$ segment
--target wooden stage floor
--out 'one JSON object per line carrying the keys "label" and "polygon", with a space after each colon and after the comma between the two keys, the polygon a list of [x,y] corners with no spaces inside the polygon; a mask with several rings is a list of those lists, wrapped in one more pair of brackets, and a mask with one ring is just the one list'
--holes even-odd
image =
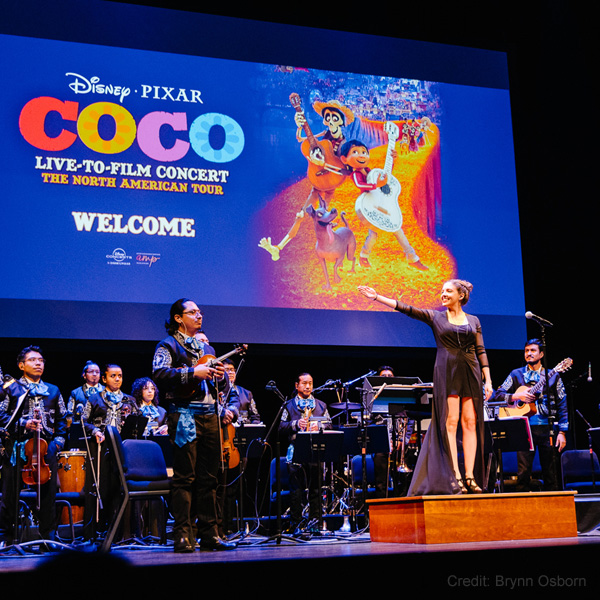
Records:
{"label": "wooden stage floor", "polygon": [[[197,551],[190,554],[175,554],[170,546],[152,545],[114,545],[109,553],[100,553],[91,546],[69,546],[45,555],[37,555],[26,545],[21,554],[14,551],[0,553],[0,590],[13,582],[22,584],[55,582],[67,593],[69,586],[87,585],[88,592],[100,584],[105,593],[114,589],[116,593],[150,591],[167,588],[181,590],[192,575],[197,582],[206,577],[231,592],[258,591],[267,596],[300,586],[308,592],[337,591],[410,591],[463,589],[542,590],[559,587],[564,590],[591,590],[600,583],[600,529],[571,538],[443,544],[405,544],[372,542],[368,533],[315,536],[311,541],[297,542],[284,537],[273,539],[249,536],[234,551],[220,552]],[[110,586],[102,582],[104,577],[111,578]]]}

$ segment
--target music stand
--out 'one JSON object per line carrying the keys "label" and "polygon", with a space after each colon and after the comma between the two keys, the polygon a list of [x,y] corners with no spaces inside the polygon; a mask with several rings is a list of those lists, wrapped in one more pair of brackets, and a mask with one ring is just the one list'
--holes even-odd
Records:
{"label": "music stand", "polygon": [[148,418],[144,416],[131,414],[127,416],[121,429],[120,434],[122,440],[129,439],[144,439],[144,433],[148,422]]}
{"label": "music stand", "polygon": [[504,477],[502,461],[502,452],[525,451],[533,451],[534,449],[529,420],[527,417],[507,417],[486,421],[492,437],[492,441],[498,464],[500,487],[500,492],[504,492]]}
{"label": "music stand", "polygon": [[344,432],[336,430],[323,430],[316,432],[298,432],[294,444],[294,462],[301,463],[315,463],[319,465],[318,471],[319,473],[318,488],[319,492],[319,530],[323,530],[322,499],[321,489],[323,484],[321,466],[325,462],[336,462],[342,455],[342,450],[344,438]]}
{"label": "music stand", "polygon": [[235,427],[235,446],[239,449],[242,465],[242,470],[239,475],[239,517],[238,529],[243,535],[244,509],[244,474],[246,467],[246,462],[248,458],[260,457],[263,451],[263,442],[265,439],[267,429],[264,424],[248,424],[242,423]]}
{"label": "music stand", "polygon": [[[366,458],[367,454],[374,454],[379,453],[390,454],[390,447],[387,424],[381,425],[369,425],[365,427],[355,428],[347,428],[343,429],[344,439],[343,454],[348,456],[361,455],[362,475],[361,487],[363,491],[363,499],[366,500],[368,488]],[[352,461],[350,460],[350,468],[352,471]],[[353,475],[351,475],[351,481],[353,481]]]}
{"label": "music stand", "polygon": [[413,404],[420,404],[420,397],[424,392],[415,392],[421,388],[419,387],[424,385],[420,378],[416,377],[391,377],[373,376],[365,378],[363,392],[366,397],[367,411],[373,413],[387,412],[387,408],[390,403]]}
{"label": "music stand", "polygon": [[267,429],[264,424],[242,424],[235,427],[235,444],[240,451],[240,454],[246,458],[259,457],[262,453],[262,444],[255,444],[254,442],[264,440]]}
{"label": "music stand", "polygon": [[276,385],[274,381],[270,381],[265,388],[266,389],[274,392],[279,398],[281,403],[277,413],[271,424],[266,436],[267,440],[275,436],[275,468],[276,490],[276,507],[277,512],[276,519],[276,534],[268,537],[262,543],[266,543],[274,539],[278,545],[283,539],[297,543],[300,541],[295,538],[290,536],[283,536],[281,528],[282,517],[281,488],[281,470],[280,466],[281,452],[281,442],[278,430],[287,401]]}
{"label": "music stand", "polygon": [[[363,390],[371,404],[368,408],[371,414],[379,414],[392,416],[406,411],[407,415],[418,422],[418,430],[420,434],[420,419],[431,417],[431,409],[426,395],[433,390],[433,383],[423,383],[419,377],[383,377],[377,376],[366,378]],[[375,397],[372,401],[368,396]]]}
{"label": "music stand", "polygon": [[390,449],[388,433],[386,425],[369,425],[364,428],[352,427],[348,427],[343,429],[344,436],[342,454],[345,455],[351,455],[362,454],[364,449],[364,454],[385,453],[389,453]]}
{"label": "music stand", "polygon": [[[423,383],[419,377],[388,377],[375,376],[366,378],[364,388],[367,403],[370,403],[369,410],[370,414],[379,414],[383,416],[391,417],[394,435],[396,431],[397,419],[405,416],[416,423],[417,444],[420,449],[421,444],[422,420],[431,417],[431,407],[428,396],[433,390],[433,383]],[[396,456],[392,455],[394,466],[392,470],[394,490],[398,485],[398,478],[396,464]]]}
{"label": "music stand", "polygon": [[68,444],[68,448],[71,450],[86,450],[85,445],[83,442],[84,438],[83,425],[79,422],[73,421],[69,429]]}

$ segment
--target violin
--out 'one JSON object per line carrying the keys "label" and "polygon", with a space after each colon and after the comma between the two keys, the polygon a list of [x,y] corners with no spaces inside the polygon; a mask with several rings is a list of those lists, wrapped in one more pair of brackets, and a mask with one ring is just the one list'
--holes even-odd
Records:
{"label": "violin", "polygon": [[[44,458],[47,453],[48,445],[46,441],[41,436],[40,428],[36,428],[35,435],[26,442],[24,449],[27,461],[22,470],[22,478],[24,483],[31,486],[36,486],[37,490],[37,507],[40,508],[41,486],[49,481],[51,474],[50,469]],[[40,420],[40,408],[34,409],[34,420]]]}
{"label": "violin", "polygon": [[235,427],[231,424],[221,426],[221,440],[223,456],[223,463],[227,465],[230,470],[238,466],[240,462],[240,453],[237,447],[235,446],[233,441],[235,436]]}
{"label": "violin", "polygon": [[[235,432],[235,428],[233,424],[230,423],[226,425],[220,423],[221,445],[222,456],[221,460],[222,470],[226,467],[232,469],[238,466],[240,462],[240,452],[234,444]],[[219,395],[219,402],[223,408],[225,406],[225,399],[222,391]]]}
{"label": "violin", "polygon": [[247,344],[236,345],[236,346],[233,350],[219,357],[218,358],[211,354],[205,354],[198,360],[198,364],[203,364],[212,367],[216,364],[221,362],[226,359],[236,354],[244,354],[248,348]]}
{"label": "violin", "polygon": [[[197,364],[202,364],[212,368],[217,364],[230,357],[237,354],[244,355],[248,347],[247,344],[238,344],[233,350],[219,357],[218,358],[211,354],[205,354],[198,360]],[[191,397],[198,390],[199,383],[196,379],[182,387],[180,393],[182,397]]]}

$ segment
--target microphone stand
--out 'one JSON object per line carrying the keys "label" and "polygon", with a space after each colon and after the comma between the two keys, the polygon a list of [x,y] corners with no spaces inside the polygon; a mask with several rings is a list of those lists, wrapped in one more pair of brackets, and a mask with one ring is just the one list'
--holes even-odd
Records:
{"label": "microphone stand", "polygon": [[[244,525],[244,479],[247,462],[247,456],[248,448],[245,447],[246,455],[240,457],[240,471],[236,478],[238,482],[238,498],[239,502],[238,517],[238,534],[244,539],[246,536]],[[227,476],[224,480],[224,491],[223,495],[224,501],[224,507],[227,502],[227,489],[231,483],[227,483]],[[242,356],[236,370],[236,381],[246,358]],[[228,402],[231,395],[231,388],[234,386],[230,384],[230,389],[225,404]]]}
{"label": "microphone stand", "polygon": [[549,373],[547,361],[548,351],[546,340],[546,326],[537,321],[541,331],[541,338],[544,350],[542,360],[542,364],[544,372],[544,393],[546,398],[548,410],[549,439],[551,450],[551,459],[552,467],[556,481],[556,485],[558,486],[559,471],[557,467],[557,453],[555,450],[555,434],[554,427],[556,399],[550,395],[550,390]]}
{"label": "microphone stand", "polygon": [[[367,443],[367,430],[365,414],[365,407],[361,397],[361,422],[359,427],[361,444],[360,447],[361,457],[362,477],[361,484],[363,492],[364,517],[365,521],[365,527],[369,527],[369,518],[368,511],[366,507],[367,493],[368,492],[366,455]],[[372,370],[367,373],[344,384],[343,385],[347,395],[350,386],[371,376],[377,372]]]}
{"label": "microphone stand", "polygon": [[[16,543],[16,548],[20,550],[20,544],[23,540],[22,539],[23,532],[19,525],[20,494],[21,490],[22,464],[20,449],[17,448],[17,452],[15,454],[16,460],[14,468],[15,505],[14,522],[14,533],[13,537]],[[15,438],[13,442],[13,448],[20,443],[23,435],[22,427],[19,421],[26,400],[30,394],[30,390],[28,389],[17,401],[17,405],[5,428],[7,434],[12,423],[16,420]]]}
{"label": "microphone stand", "polygon": [[[576,403],[577,395],[575,391],[584,380],[586,383],[590,382],[590,375],[589,371],[585,371],[578,376],[570,380],[568,384],[568,389],[567,398],[570,399],[569,406],[569,423],[573,423],[575,422],[573,410]],[[572,435],[573,447],[577,449],[577,432],[575,427],[573,427]],[[583,420],[587,423],[578,411],[576,411]],[[589,437],[589,431],[588,433],[588,439]]]}
{"label": "microphone stand", "polygon": [[100,463],[100,453],[101,443],[98,441],[98,454],[97,458],[98,464],[97,463],[98,470],[96,471],[89,443],[89,439],[84,424],[83,412],[79,415],[81,423],[84,439],[86,446],[92,476],[96,494],[96,515],[95,519],[96,525],[99,521],[99,513],[103,506],[100,491],[100,481],[99,477]]}
{"label": "microphone stand", "polygon": [[269,541],[275,540],[278,545],[283,539],[299,543],[298,539],[288,536],[283,536],[281,524],[282,518],[281,489],[281,463],[280,465],[281,453],[280,442],[278,428],[287,400],[276,386],[275,381],[270,381],[267,385],[265,389],[273,392],[278,396],[281,401],[280,407],[273,421],[265,439],[270,439],[271,434],[275,434],[276,486],[276,531],[275,535],[270,536],[261,543],[265,543]]}
{"label": "microphone stand", "polygon": [[585,419],[579,410],[576,410],[576,412],[579,416],[585,423],[587,426],[588,441],[588,445],[590,460],[590,469],[592,480],[592,486],[595,493],[596,490],[596,484],[594,464],[594,453],[592,445],[592,440],[590,431],[592,428],[591,424]]}
{"label": "microphone stand", "polygon": [[[240,470],[238,476],[238,483],[239,495],[238,493],[239,507],[238,530],[243,539],[245,537],[244,518],[244,480],[247,458],[240,456]],[[236,370],[236,382],[240,371],[245,361],[243,354]],[[225,502],[227,502],[227,481],[224,494]],[[248,450],[246,447],[246,454]]]}

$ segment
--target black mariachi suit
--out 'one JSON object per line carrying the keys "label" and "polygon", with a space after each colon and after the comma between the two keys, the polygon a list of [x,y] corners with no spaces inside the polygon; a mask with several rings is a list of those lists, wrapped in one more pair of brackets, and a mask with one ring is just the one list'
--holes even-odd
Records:
{"label": "black mariachi suit", "polygon": [[[298,402],[302,402],[301,398],[293,398],[286,403],[279,426],[279,432],[285,436],[289,444],[288,451],[288,465],[290,492],[290,511],[291,527],[299,524],[302,518],[302,507],[304,490],[308,488],[309,520],[321,519],[319,503],[319,465],[315,462],[300,464],[294,460],[293,449],[298,430],[298,422],[303,416],[303,410],[298,406]],[[311,398],[314,403],[312,416],[319,417],[329,417],[327,406],[323,401]],[[330,422],[325,427],[330,428]]]}
{"label": "black mariachi suit", "polygon": [[231,389],[228,405],[234,408],[236,412],[240,415],[238,422],[250,423],[257,424],[261,422],[261,419],[256,406],[252,392],[240,386],[234,385]]}
{"label": "black mariachi suit", "polygon": [[126,394],[119,394],[116,402],[111,400],[109,390],[105,389],[90,395],[85,404],[82,416],[85,433],[88,439],[90,456],[87,461],[87,473],[85,485],[84,524],[84,537],[91,540],[94,536],[96,527],[94,526],[96,509],[95,481],[94,476],[99,477],[100,498],[102,502],[102,510],[99,516],[98,528],[103,529],[108,527],[118,508],[121,494],[121,486],[109,443],[105,439],[99,450],[95,435],[98,431],[105,433],[106,426],[114,425],[120,433],[123,422],[128,415],[138,413],[137,405],[134,398]]}
{"label": "black mariachi suit", "polygon": [[[556,448],[551,445],[551,431],[548,417],[551,410],[555,421],[553,429],[567,433],[569,428],[568,412],[566,392],[560,375],[556,373],[550,377],[547,385],[551,399],[550,403],[544,394],[535,402],[536,414],[529,417],[530,424],[534,447],[532,452],[527,450],[517,452],[518,470],[516,488],[517,492],[531,492],[531,478],[536,447],[538,450],[545,491],[552,491],[560,489],[560,478],[558,472],[558,458]],[[531,387],[538,381],[538,377],[542,372],[537,373],[528,366],[513,370],[493,396],[493,400],[512,402],[512,396],[521,386]]]}
{"label": "black mariachi suit", "polygon": [[162,395],[169,403],[168,426],[173,452],[173,470],[171,504],[171,513],[174,519],[173,536],[176,544],[183,540],[192,545],[196,539],[209,540],[218,538],[218,520],[217,497],[218,476],[221,459],[220,431],[216,401],[220,391],[227,397],[229,390],[229,380],[227,376],[219,382],[199,381],[193,377],[194,367],[204,354],[216,354],[211,346],[203,344],[196,348],[193,341],[177,332],[172,336],[168,336],[157,344],[153,361],[153,377]]}
{"label": "black mariachi suit", "polygon": [[[48,443],[47,453],[44,459],[50,470],[50,478],[47,483],[41,486],[39,520],[39,533],[43,539],[52,539],[57,524],[55,502],[57,487],[57,455],[64,447],[67,428],[66,415],[66,407],[60,392],[56,386],[41,381],[36,386],[23,377],[0,392],[0,427],[7,428],[8,438],[5,442],[5,451],[2,457],[2,502],[0,506],[0,527],[7,541],[11,540],[14,533],[16,499],[17,489],[21,491],[22,483],[21,469],[15,469],[16,454],[20,449],[20,444],[33,437],[33,432],[25,431],[25,422],[34,417],[34,410],[38,407],[42,424],[41,438]],[[30,390],[15,415],[19,399]],[[25,466],[22,450],[19,455],[20,467]]]}

